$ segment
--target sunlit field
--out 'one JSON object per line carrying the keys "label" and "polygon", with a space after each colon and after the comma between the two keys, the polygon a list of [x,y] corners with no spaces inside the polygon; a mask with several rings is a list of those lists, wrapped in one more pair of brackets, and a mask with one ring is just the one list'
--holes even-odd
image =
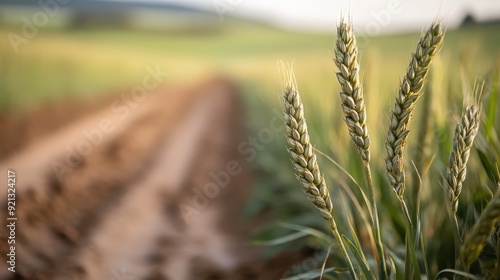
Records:
{"label": "sunlit field", "polygon": [[[293,33],[258,25],[227,20],[211,33],[185,32],[154,32],[96,29],[79,29],[66,31],[58,29],[43,30],[26,43],[19,44],[19,53],[15,53],[8,40],[2,42],[2,71],[8,73],[2,77],[7,80],[1,84],[4,89],[2,104],[11,104],[17,108],[30,103],[34,103],[47,97],[73,97],[93,95],[111,89],[132,84],[141,77],[146,66],[159,64],[162,69],[171,73],[171,81],[188,81],[215,71],[232,75],[246,83],[252,83],[274,92],[279,86],[280,77],[277,68],[278,61],[293,63],[299,84],[306,95],[320,94],[306,89],[311,86],[318,87],[324,93],[337,91],[334,79],[333,51],[334,35],[320,35]],[[495,35],[499,27],[491,25],[469,27],[448,32],[440,60],[450,78],[460,79],[460,68],[467,78],[473,81],[486,75],[495,62],[500,39]],[[418,34],[361,38],[362,46],[360,50],[367,90],[374,91],[367,98],[393,93],[406,66],[410,53],[418,40]],[[0,32],[6,39],[9,32],[21,33],[18,27],[4,28]],[[258,94],[273,99],[277,94]],[[376,98],[381,101],[392,102],[389,98]],[[448,70],[458,71],[457,75],[451,75]],[[329,94],[322,94],[323,98],[331,98]],[[380,108],[379,104],[370,104],[369,106]],[[452,83],[456,88],[461,85]],[[21,81],[30,80],[29,84]],[[319,100],[322,104],[330,104]]]}
{"label": "sunlit field", "polygon": [[[318,160],[328,184],[340,230],[349,236],[351,223],[367,256],[369,266],[376,270],[369,234],[362,231],[364,222],[357,213],[364,207],[354,180],[363,186],[364,178],[361,162],[343,120],[334,57],[335,34],[310,34],[289,32],[262,25],[227,19],[211,32],[191,30],[186,32],[107,29],[82,29],[68,30],[56,28],[41,31],[15,52],[7,40],[0,42],[0,112],[23,114],[40,105],[62,100],[93,100],[111,97],[115,92],[140,84],[147,67],[157,67],[169,73],[165,86],[189,84],[217,74],[236,80],[243,100],[248,134],[258,136],[261,128],[266,128],[273,117],[282,113],[281,97],[284,80],[278,66],[282,63],[293,69],[302,99],[312,143],[319,154]],[[474,87],[482,89],[480,97],[483,109],[481,128],[470,157],[458,214],[463,220],[463,227],[469,229],[497,188],[500,145],[498,134],[500,123],[498,89],[500,58],[500,25],[470,25],[446,31],[443,47],[433,63],[424,88],[424,95],[417,103],[410,129],[405,162],[408,183],[405,195],[412,211],[420,198],[421,229],[427,256],[418,256],[428,267],[429,274],[434,276],[444,267],[453,267],[455,250],[452,243],[441,242],[452,238],[453,234],[444,205],[446,198],[443,182],[456,124],[462,115],[465,101],[473,97]],[[332,246],[326,268],[341,267],[329,270],[323,279],[334,279],[335,273],[345,274],[344,264],[335,242],[323,240],[329,233],[327,225],[303,195],[285,147],[284,130],[274,134],[273,141],[257,152],[257,159],[252,162],[254,188],[241,221],[264,220],[253,233],[252,244],[264,247],[267,258],[288,250],[326,253],[327,247]],[[421,33],[360,38],[360,72],[366,100],[367,122],[371,140],[372,168],[383,238],[396,267],[404,266],[405,248],[397,245],[404,244],[404,221],[396,198],[386,176],[385,147],[389,118],[400,83]],[[0,37],[5,38],[11,32],[20,32],[16,26],[2,26],[0,30]],[[324,256],[315,267],[299,269],[293,273],[305,273],[321,266]],[[422,188],[417,199],[417,186]]]}

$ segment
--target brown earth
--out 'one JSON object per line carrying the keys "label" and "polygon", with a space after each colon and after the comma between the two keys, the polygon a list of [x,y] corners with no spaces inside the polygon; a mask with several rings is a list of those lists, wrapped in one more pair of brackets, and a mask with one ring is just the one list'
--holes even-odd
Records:
{"label": "brown earth", "polygon": [[[0,116],[0,130],[11,135],[0,140],[0,181],[7,182],[6,169],[15,169],[17,176],[16,207],[16,273],[7,271],[7,231],[2,227],[1,246],[0,279],[110,279],[114,280],[151,279],[278,279],[293,264],[304,258],[304,254],[283,254],[267,261],[261,261],[260,251],[248,245],[248,239],[253,229],[238,219],[252,186],[252,177],[237,150],[237,146],[245,138],[243,111],[235,85],[223,79],[213,79],[199,86],[190,88],[162,89],[148,95],[144,100],[130,103],[108,100],[82,105],[68,104],[43,108],[24,117]],[[7,193],[3,190],[0,194],[0,209],[6,209]],[[222,181],[215,188],[213,174],[223,172],[233,175],[217,177]],[[194,201],[196,192],[205,191],[210,198]],[[1,220],[5,221],[6,210],[1,210]]]}

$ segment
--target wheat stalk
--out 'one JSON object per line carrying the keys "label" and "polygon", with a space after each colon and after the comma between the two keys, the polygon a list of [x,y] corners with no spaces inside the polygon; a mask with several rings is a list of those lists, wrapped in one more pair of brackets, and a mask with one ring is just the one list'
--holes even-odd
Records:
{"label": "wheat stalk", "polygon": [[456,125],[455,133],[453,141],[453,148],[449,158],[449,165],[446,172],[446,183],[449,202],[454,215],[456,215],[458,207],[458,199],[462,189],[462,185],[466,177],[466,167],[470,154],[471,149],[479,128],[481,109],[479,105],[473,104],[467,107],[465,113],[462,118],[460,123]]}
{"label": "wheat stalk", "polygon": [[489,235],[493,232],[497,223],[500,222],[500,191],[497,191],[495,195],[485,208],[481,215],[469,234],[466,237],[460,251],[461,258],[467,270],[470,266],[479,256]]}
{"label": "wheat stalk", "polygon": [[370,167],[370,140],[366,123],[366,112],[362,86],[360,81],[359,74],[358,49],[355,36],[350,25],[342,18],[337,29],[337,35],[334,61],[339,71],[336,75],[342,89],[340,93],[341,104],[344,115],[344,120],[347,125],[350,135],[357,148],[363,163],[365,173],[370,197],[371,211],[370,215],[373,225],[372,229],[376,242],[378,257],[380,277],[383,278],[387,276],[383,246],[381,239],[380,229],[377,206],[374,192],[373,183]]}
{"label": "wheat stalk", "polygon": [[355,271],[337,227],[336,222],[332,214],[333,206],[325,180],[320,171],[314,149],[310,141],[302,103],[298,93],[292,71],[290,71],[289,77],[285,77],[288,81],[283,93],[282,99],[283,111],[285,118],[286,134],[286,138],[288,145],[288,151],[290,155],[296,172],[296,176],[302,187],[302,189],[306,196],[329,224],[333,234],[337,241],[345,258],[349,265],[349,268],[352,278],[357,279]]}
{"label": "wheat stalk", "polygon": [[405,180],[403,160],[403,152],[409,132],[409,123],[411,118],[415,103],[420,96],[424,81],[427,74],[433,58],[438,51],[444,37],[444,33],[439,22],[434,22],[427,30],[420,40],[412,57],[406,73],[401,83],[398,95],[393,109],[387,136],[386,149],[387,149],[386,168],[388,177],[391,185],[400,199],[402,199],[405,187]]}

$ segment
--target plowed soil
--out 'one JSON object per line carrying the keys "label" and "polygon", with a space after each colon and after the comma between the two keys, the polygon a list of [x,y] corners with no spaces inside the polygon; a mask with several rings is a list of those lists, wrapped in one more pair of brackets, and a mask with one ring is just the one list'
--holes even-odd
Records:
{"label": "plowed soil", "polygon": [[[144,99],[127,102],[106,100],[84,105],[72,104],[51,105],[21,118],[13,117],[7,114],[0,116],[1,138],[0,162],[1,182],[7,182],[6,174],[8,169],[14,169],[17,175],[16,198],[16,273],[7,270],[8,233],[4,225],[1,230],[0,279],[110,279],[115,280],[166,279],[278,279],[295,262],[300,261],[304,256],[292,254],[282,255],[267,261],[260,260],[259,250],[248,245],[248,239],[252,228],[240,222],[238,218],[252,188],[252,176],[237,151],[237,146],[245,138],[243,108],[234,85],[223,79],[214,79],[195,87],[162,89],[149,93]],[[213,174],[231,169],[233,173],[215,188]],[[0,193],[1,221],[5,221],[7,193],[3,187]],[[204,199],[196,201],[196,194],[205,190]]]}

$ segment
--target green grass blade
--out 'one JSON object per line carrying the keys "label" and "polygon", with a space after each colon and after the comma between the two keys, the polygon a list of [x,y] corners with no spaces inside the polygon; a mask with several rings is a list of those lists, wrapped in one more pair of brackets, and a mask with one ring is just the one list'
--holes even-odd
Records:
{"label": "green grass blade", "polygon": [[[282,280],[299,280],[314,279],[318,279],[322,274],[322,270],[320,269],[316,269],[311,271],[299,274],[291,277],[285,278]],[[348,268],[344,268],[330,267],[332,268],[328,268],[324,269],[323,273],[334,272],[339,273],[343,273],[348,272]]]}
{"label": "green grass blade", "polygon": [[[405,270],[405,279],[421,279],[421,274],[419,266],[418,259],[416,253],[416,249],[414,245],[415,243],[414,239],[415,233],[415,229],[412,223],[410,215],[408,209],[404,200],[400,200],[403,211],[403,215],[405,216],[406,226],[406,248],[407,252]],[[416,273],[412,278],[411,275],[411,274]],[[413,273],[407,273],[412,271]],[[412,265],[409,264],[412,263]]]}
{"label": "green grass blade", "polygon": [[356,196],[352,191],[345,183],[341,182],[338,183],[349,197],[351,201],[352,201],[362,220],[364,225],[368,231],[367,232],[369,236],[370,240],[371,245],[375,244],[375,240],[373,235],[372,226],[368,219],[370,217],[367,217],[365,212],[361,206]]}
{"label": "green grass blade", "polygon": [[343,235],[342,236],[342,237],[353,254],[357,261],[360,267],[364,274],[366,279],[371,279],[375,280],[376,278],[375,277],[370,270],[368,265],[364,260],[361,254],[354,244],[353,243],[347,236]]}
{"label": "green grass blade", "polygon": [[485,130],[488,143],[492,144],[494,143],[493,136],[497,106],[497,102],[499,86],[499,78],[500,74],[499,71],[499,67],[495,67],[497,68],[493,71],[493,75],[490,94],[489,105],[487,115],[487,119],[485,125]]}
{"label": "green grass blade", "polygon": [[478,280],[482,279],[472,274],[465,272],[453,269],[443,269],[445,270],[442,270],[435,276],[434,280],[440,279],[442,278],[439,278],[440,275],[446,273],[451,273],[455,275],[459,275],[468,278],[466,279]]}
{"label": "green grass blade", "polygon": [[398,257],[397,253],[394,252],[388,249],[386,251],[388,252],[389,258],[391,261],[392,269],[393,269],[390,273],[395,272],[395,276],[397,280],[404,279],[404,277],[403,273],[405,270],[405,265],[403,260],[399,257]]}
{"label": "green grass blade", "polygon": [[321,273],[320,280],[322,280],[325,272],[325,267],[328,259],[330,255],[331,250],[331,246],[329,246],[327,250],[326,255],[321,267]]}
{"label": "green grass blade", "polygon": [[318,230],[311,228],[299,225],[283,222],[279,222],[278,225],[284,228],[304,233],[307,235],[310,235],[318,238],[329,243],[331,242],[331,238],[330,235],[325,234],[322,232]]}
{"label": "green grass blade", "polygon": [[338,163],[325,153],[320,150],[316,148],[314,148],[315,152],[323,156],[329,161],[332,163],[344,173],[348,176],[348,178],[352,180],[359,189],[361,189],[360,185],[359,184],[355,178],[345,169]]}
{"label": "green grass blade", "polygon": [[390,264],[391,270],[389,277],[390,280],[396,280],[397,272],[396,266],[394,261],[392,257],[389,257]]}
{"label": "green grass blade", "polygon": [[317,149],[314,150],[319,154],[323,156],[337,167],[351,179],[355,184],[361,193],[363,200],[367,206],[370,218],[370,220],[373,220],[373,214],[371,210],[371,204],[368,199],[368,198],[363,190],[359,184],[350,173],[334,160],[326,154]]}
{"label": "green grass blade", "polygon": [[490,159],[487,152],[485,151],[480,147],[476,145],[476,149],[478,152],[479,157],[482,165],[487,174],[487,175],[493,182],[498,183],[500,180],[497,170],[497,169],[494,164]]}
{"label": "green grass blade", "polygon": [[[350,215],[347,216],[347,220],[348,226],[350,231],[354,242],[353,243],[360,254],[363,260],[363,262],[367,263],[366,258],[364,254],[363,250],[360,243],[353,225],[351,219]],[[344,195],[341,196],[345,206],[346,204],[347,206]]]}
{"label": "green grass blade", "polygon": [[269,246],[274,246],[284,244],[303,237],[306,236],[311,235],[307,232],[296,232],[282,237],[270,240],[262,241],[256,241],[252,242],[256,245]]}

